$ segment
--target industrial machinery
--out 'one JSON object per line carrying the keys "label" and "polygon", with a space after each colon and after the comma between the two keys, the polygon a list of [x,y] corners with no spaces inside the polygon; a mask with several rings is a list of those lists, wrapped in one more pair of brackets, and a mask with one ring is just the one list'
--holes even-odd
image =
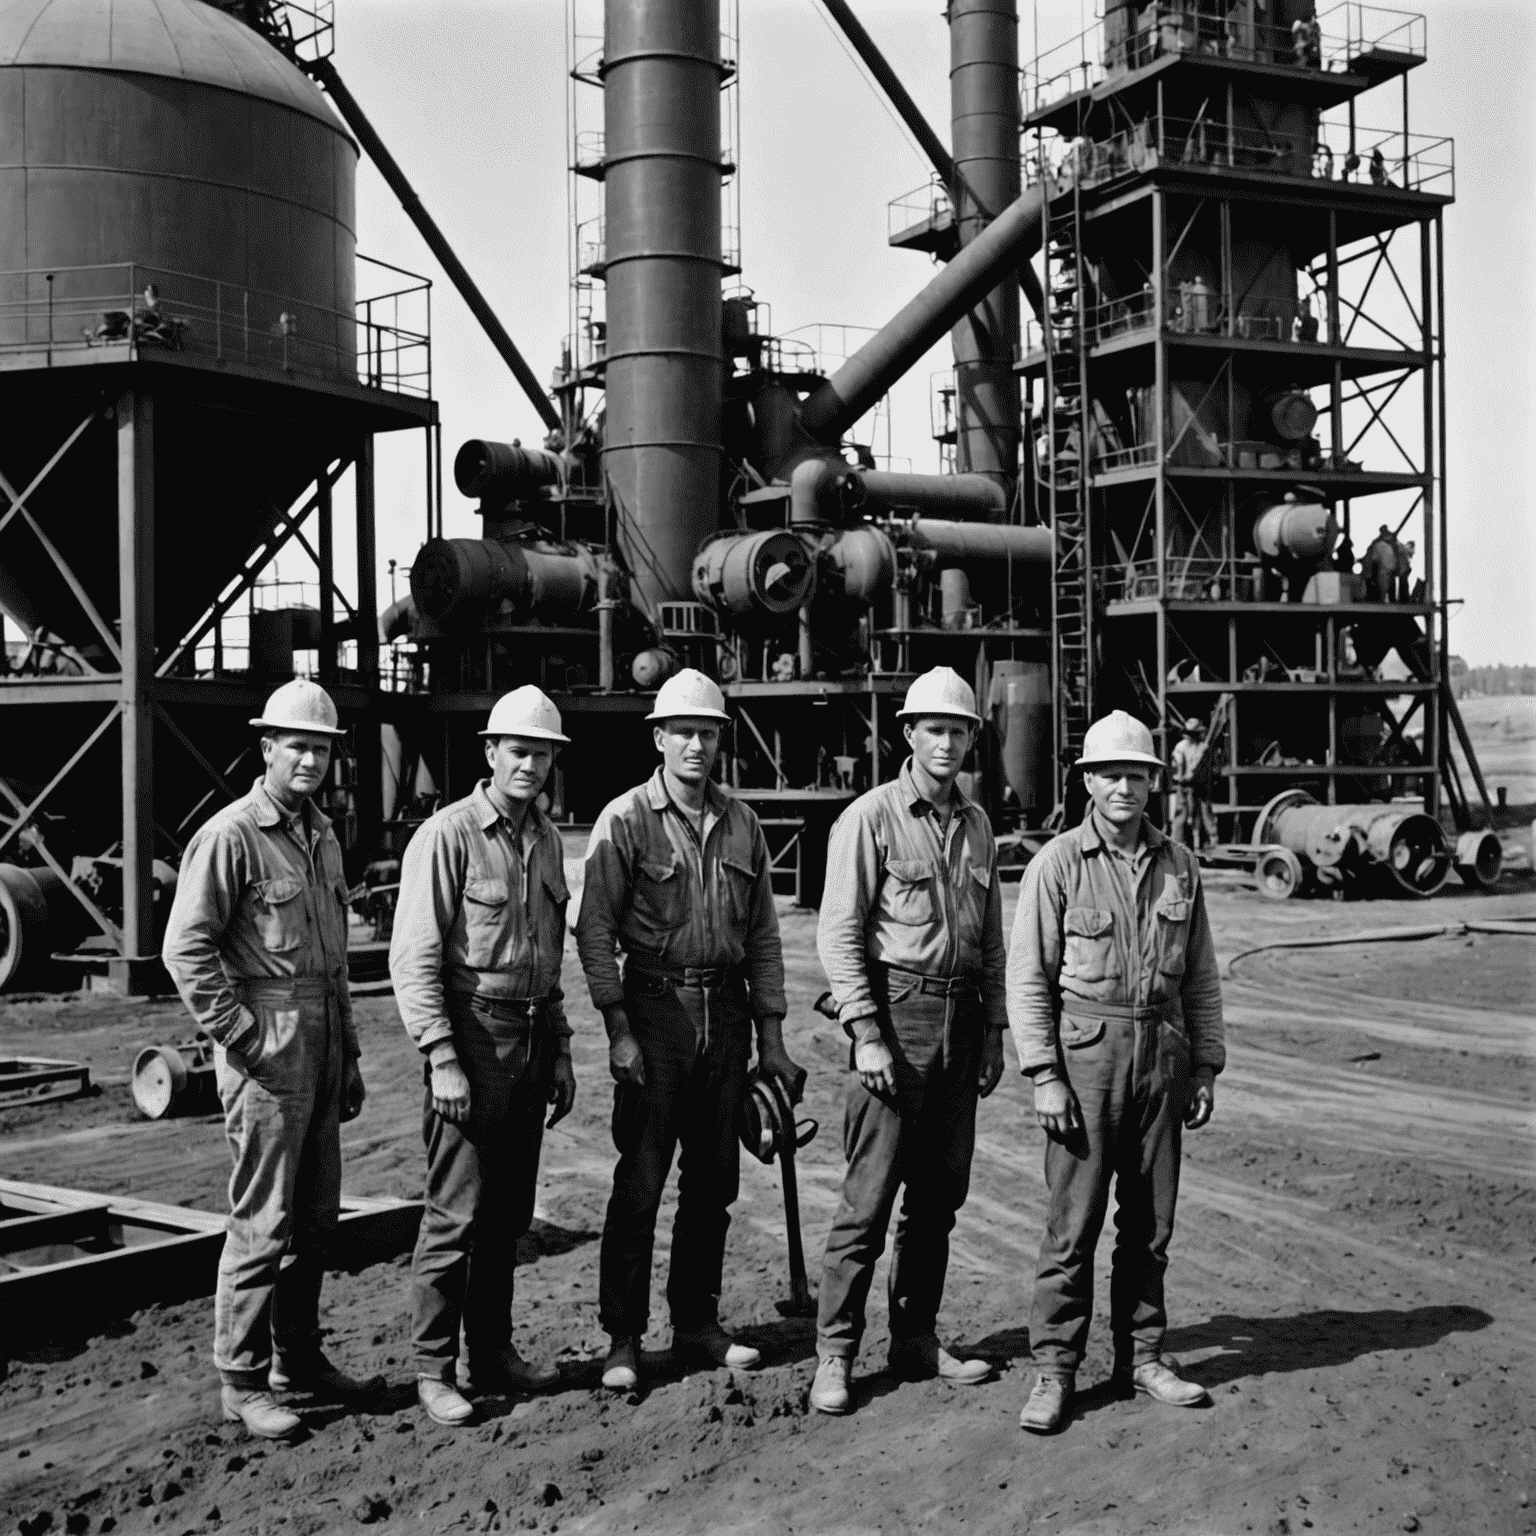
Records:
{"label": "industrial machinery", "polygon": [[[1455,191],[1452,143],[1410,131],[1409,77],[1425,58],[1424,18],[1346,2],[1319,14],[1310,0],[1215,5],[1108,0],[1101,23],[1037,59],[1026,75],[1027,179],[1048,193],[1042,216],[1050,317],[1031,331],[1019,370],[1037,437],[1042,512],[1055,530],[1053,674],[1059,756],[1069,761],[1090,718],[1118,705],[1150,719],[1165,752],[1190,714],[1208,717],[1223,835],[1262,843],[1277,791],[1296,790],[1327,803],[1415,799],[1435,826],[1443,789],[1459,829],[1470,827],[1469,806],[1446,740],[1461,724],[1446,684],[1442,216]],[[1389,85],[1400,88],[1400,121],[1378,129],[1364,124]],[[1440,852],[1411,859],[1413,888],[1436,884],[1448,865]],[[1486,792],[1463,731],[1462,745],[1491,821]]]}
{"label": "industrial machinery", "polygon": [[[1117,705],[1151,718],[1164,749],[1189,712],[1210,716],[1226,837],[1254,837],[1277,790],[1335,807],[1414,798],[1435,825],[1443,793],[1463,835],[1472,819],[1445,737],[1461,726],[1446,685],[1441,218],[1454,184],[1450,145],[1408,131],[1408,78],[1424,57],[1423,20],[1348,2],[1319,17],[1311,0],[1110,4],[1097,25],[1019,78],[1017,0],[949,0],[951,142],[927,124],[844,0],[823,1],[932,162],[934,182],[896,207],[891,244],[936,258],[939,270],[889,322],[853,349],[774,333],[768,304],[744,284],[737,209],[735,0],[606,0],[600,25],[570,5],[571,328],[549,390],[541,385],[343,81],[332,56],[331,0],[42,0],[0,14],[0,119],[15,161],[0,176],[0,381],[11,425],[0,453],[0,608],[26,637],[0,678],[0,980],[43,972],[60,953],[120,990],[150,987],[176,860],[196,826],[250,783],[256,747],[246,723],[274,681],[312,661],[352,731],[326,794],[355,877],[387,890],[394,856],[435,800],[464,794],[484,768],[477,732],[497,695],[530,680],[553,694],[578,743],[550,780],[551,814],[585,821],[653,761],[645,719],[655,687],[684,663],[718,677],[732,710],[722,772],[768,828],[780,890],[816,902],[830,819],[905,756],[893,709],[914,673],[943,661],[973,679],[987,718],[968,783],[1002,829],[1075,819],[1073,762],[1088,720]],[[479,539],[443,538],[426,281],[358,264],[352,210],[358,148],[376,164],[549,429],[543,443],[464,442],[452,470],[483,519]],[[426,535],[404,595],[378,615],[373,509],[374,435],[422,429]],[[935,432],[949,473],[911,475],[879,461],[869,423],[887,390],[948,332],[956,367],[937,383]],[[1482,880],[1497,861],[1464,838],[1455,851],[1413,848],[1405,868],[1415,889],[1454,864]],[[335,487],[351,484],[359,580],[349,596],[334,581]],[[313,558],[315,599],[271,601],[263,578],[283,548]],[[1363,128],[1355,104],[1402,85],[1402,126]],[[1374,819],[1331,821],[1356,862],[1373,860]],[[1377,535],[1358,531],[1356,502],[1388,509]]]}

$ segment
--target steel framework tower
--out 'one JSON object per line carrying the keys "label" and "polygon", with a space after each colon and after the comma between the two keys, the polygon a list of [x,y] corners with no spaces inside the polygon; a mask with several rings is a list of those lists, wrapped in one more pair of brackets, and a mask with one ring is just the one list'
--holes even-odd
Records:
{"label": "steel framework tower", "polygon": [[[1044,182],[1048,324],[1030,329],[1019,370],[1039,424],[1040,500],[1056,531],[1054,684],[1061,798],[1087,722],[1117,705],[1151,718],[1164,756],[1189,716],[1209,716],[1218,810],[1228,837],[1244,837],[1275,793],[1304,790],[1329,803],[1419,795],[1437,812],[1442,781],[1463,824],[1466,802],[1445,742],[1456,715],[1445,684],[1445,609],[1442,211],[1455,194],[1452,143],[1409,131],[1409,75],[1425,58],[1424,18],[1348,3],[1317,17],[1311,0],[1109,4],[1101,24],[1038,59],[1024,77],[1028,175]],[[1367,129],[1356,103],[1387,97],[1385,84],[1401,83],[1400,122]]]}

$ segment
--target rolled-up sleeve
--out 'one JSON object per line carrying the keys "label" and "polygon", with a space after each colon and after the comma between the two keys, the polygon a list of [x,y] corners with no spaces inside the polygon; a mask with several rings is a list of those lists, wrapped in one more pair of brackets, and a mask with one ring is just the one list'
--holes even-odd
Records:
{"label": "rolled-up sleeve", "polygon": [[1224,1021],[1221,985],[1212,931],[1209,922],[1201,884],[1196,873],[1191,923],[1186,952],[1186,965],[1181,993],[1182,1008],[1189,1041],[1192,1068],[1208,1068],[1219,1074],[1225,1066]]}
{"label": "rolled-up sleeve", "polygon": [[442,974],[443,936],[456,915],[465,866],[465,851],[447,826],[434,820],[420,827],[404,851],[389,957],[389,969],[402,1022],[416,1047],[426,1053],[435,1043],[452,1038],[452,1026],[446,1009]]}
{"label": "rolled-up sleeve", "polygon": [[782,946],[772,887],[771,860],[761,825],[753,825],[753,865],[755,875],[744,938],[744,963],[751,996],[752,1013],[758,1021],[770,1016],[782,1018],[787,1012]]}
{"label": "rolled-up sleeve", "polygon": [[619,925],[627,903],[631,870],[631,853],[627,831],[622,820],[605,809],[594,826],[585,861],[585,877],[576,929],[576,944],[593,1005],[600,1010],[624,1003],[624,993],[617,957]]}
{"label": "rolled-up sleeve", "polygon": [[1006,1011],[1021,1069],[1025,1073],[1056,1062],[1058,1050],[1059,979],[1063,948],[1061,928],[1064,897],[1059,867],[1046,850],[1032,861],[1025,873],[1006,964]]}
{"label": "rolled-up sleeve", "polygon": [[215,832],[205,837],[194,837],[184,854],[162,948],[162,959],[185,1004],[202,1030],[223,1047],[236,1044],[258,1025],[255,1015],[240,1001],[222,965],[221,946],[246,883],[243,850],[238,836]]}
{"label": "rolled-up sleeve", "polygon": [[[857,1040],[878,1038],[877,1007],[869,980],[867,954],[867,925],[880,880],[881,853],[872,819],[865,818],[856,807],[844,813],[833,826],[828,845],[826,878],[817,931],[818,952],[845,1030]],[[872,1022],[861,1029],[857,1023],[866,1019]]]}

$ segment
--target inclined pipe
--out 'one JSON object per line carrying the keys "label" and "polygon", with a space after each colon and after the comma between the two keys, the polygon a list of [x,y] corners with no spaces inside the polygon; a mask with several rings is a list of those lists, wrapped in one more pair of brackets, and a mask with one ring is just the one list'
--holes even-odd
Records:
{"label": "inclined pipe", "polygon": [[1031,186],[962,251],[912,300],[802,405],[800,416],[802,424],[816,441],[834,444],[976,301],[1037,248],[1040,239],[1042,187]]}
{"label": "inclined pipe", "polygon": [[[929,159],[935,172],[958,203],[961,190],[957,178],[964,173],[916,105],[880,51],[845,0],[821,0],[827,11],[886,94],[890,102]],[[1044,323],[1044,297],[1038,277],[1026,262],[1020,262],[1017,279],[1037,317]],[[1013,199],[1010,195],[988,206],[1002,208]],[[1019,177],[1015,174],[1012,196],[1017,196]],[[1017,128],[1013,150],[1017,160]],[[1014,46],[1015,68],[1017,61],[1016,36]],[[1016,96],[1016,82],[1011,88]]]}
{"label": "inclined pipe", "polygon": [[[971,245],[998,212],[1014,204],[1020,193],[1017,0],[949,0],[951,106],[955,209],[961,249]],[[1021,440],[1020,389],[1013,365],[1020,335],[1018,287],[1010,278],[983,295],[955,324],[952,334],[956,387],[956,469],[995,476],[1011,487],[1017,473]]]}
{"label": "inclined pipe", "polygon": [[605,137],[605,279],[607,291],[604,464],[616,506],[618,542],[643,607],[692,598],[692,563],[697,548],[718,528],[723,400],[720,97],[719,0],[606,0],[603,68]]}
{"label": "inclined pipe", "polygon": [[400,168],[328,58],[297,61],[330,94],[342,116],[397,197],[402,206],[550,431],[560,431],[563,423],[546,392]]}

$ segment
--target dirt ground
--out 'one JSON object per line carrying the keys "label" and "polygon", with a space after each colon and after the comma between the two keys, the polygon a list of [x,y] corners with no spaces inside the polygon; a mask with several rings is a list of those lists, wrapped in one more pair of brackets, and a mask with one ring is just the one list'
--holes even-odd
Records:
{"label": "dirt ground", "polygon": [[[408,1371],[406,1259],[327,1282],[328,1347],[353,1370],[386,1372],[396,1388],[379,1412],[310,1414],[307,1437],[291,1447],[260,1446],[218,1422],[209,1301],[150,1309],[74,1343],[21,1345],[0,1388],[0,1531],[241,1532],[296,1536],[353,1529],[848,1533],[913,1531],[1261,1533],[1416,1531],[1512,1535],[1535,1531],[1536,1158],[1533,1154],[1536,944],[1522,937],[1461,936],[1260,955],[1239,961],[1227,987],[1230,1056],[1211,1127],[1190,1138],[1169,1282],[1171,1349],[1214,1394],[1209,1409],[1183,1412],[1108,1395],[1109,1340],[1095,1328],[1074,1418],[1060,1437],[1033,1440],[1016,1427],[1028,1382],[1026,1317],[1043,1211],[1042,1138],[1016,1072],[981,1109],[972,1194],[956,1228],[942,1330],[1001,1367],[992,1384],[962,1391],[886,1378],[883,1276],[877,1284],[852,1417],[834,1421],[805,1412],[814,1355],[812,1326],[776,1311],[787,1285],[778,1173],[746,1158],[727,1257],[724,1317],[767,1355],[761,1372],[682,1375],[669,1364],[662,1292],[671,1202],[663,1210],[646,1390],[627,1401],[598,1388],[597,1245],[613,1158],[603,1034],[567,955],[580,1090],[576,1113],[546,1139],[538,1221],[524,1248],[515,1323],[523,1350],[562,1362],[562,1390],[532,1401],[489,1400],[476,1428],[438,1430],[414,1408]],[[0,1112],[0,1172],[13,1177],[219,1209],[228,1157],[216,1118],[139,1121],[125,1083],[137,1047],[190,1034],[176,1006],[73,999],[0,1005],[0,1048],[88,1060],[104,1092],[78,1103]],[[1212,915],[1224,959],[1256,942],[1536,912],[1536,882],[1524,877],[1483,898],[1450,891],[1428,902],[1266,904],[1236,875],[1210,877]],[[419,1070],[388,997],[359,1004],[371,1098],[344,1138],[349,1190],[414,1196],[420,1185]],[[844,1042],[809,1006],[821,987],[811,915],[785,912],[793,1051],[811,1073],[805,1109],[823,1128],[801,1159],[804,1231],[813,1271],[839,1189]]]}

